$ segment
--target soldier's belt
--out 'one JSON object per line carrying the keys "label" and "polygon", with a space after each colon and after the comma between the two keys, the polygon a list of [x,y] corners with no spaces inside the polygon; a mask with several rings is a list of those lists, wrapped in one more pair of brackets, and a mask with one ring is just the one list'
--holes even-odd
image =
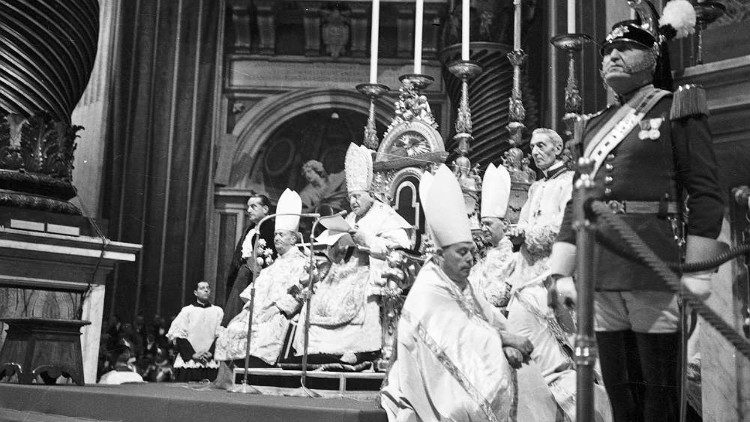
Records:
{"label": "soldier's belt", "polygon": [[611,200],[605,202],[614,213],[619,214],[677,214],[679,211],[678,204],[674,202],[644,201],[623,201]]}

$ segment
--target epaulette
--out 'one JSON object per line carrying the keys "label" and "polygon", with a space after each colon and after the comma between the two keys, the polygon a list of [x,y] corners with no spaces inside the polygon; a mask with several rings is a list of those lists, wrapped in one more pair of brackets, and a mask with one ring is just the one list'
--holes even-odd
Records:
{"label": "epaulette", "polygon": [[702,87],[692,84],[679,86],[674,92],[670,116],[670,120],[676,120],[690,116],[709,115],[705,91]]}

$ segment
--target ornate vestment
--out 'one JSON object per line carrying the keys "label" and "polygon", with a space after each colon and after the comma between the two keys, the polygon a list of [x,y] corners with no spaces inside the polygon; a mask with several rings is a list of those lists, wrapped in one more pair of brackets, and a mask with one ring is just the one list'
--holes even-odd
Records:
{"label": "ornate vestment", "polygon": [[486,256],[478,261],[472,268],[469,280],[476,291],[495,307],[505,307],[508,302],[511,286],[509,278],[515,268],[516,258],[512,251],[513,245],[507,237],[504,237],[499,245],[488,250]]}
{"label": "ornate vestment", "polygon": [[518,228],[523,230],[525,239],[518,255],[515,279],[524,281],[533,279],[545,272],[548,268],[547,262],[551,252],[551,248],[559,233],[567,202],[571,199],[574,172],[561,166],[548,171],[546,177],[533,183],[529,189],[527,202],[522,207],[518,223]]}
{"label": "ornate vestment", "polygon": [[[363,232],[370,251],[369,260],[365,257],[351,259],[349,263],[333,265],[329,273],[319,284],[312,299],[309,339],[309,353],[339,354],[376,351],[382,348],[382,329],[378,299],[381,290],[375,285],[388,265],[384,260],[390,246],[409,247],[410,242],[407,230],[411,229],[410,225],[390,207],[376,200],[365,215],[357,221],[353,212],[346,216],[346,220],[350,226]],[[303,330],[298,329],[295,338],[295,349],[298,355],[303,351],[302,345],[304,340]],[[300,326],[304,323],[305,312],[303,310]]]}
{"label": "ornate vestment", "polygon": [[[372,296],[369,284],[369,267],[360,264],[358,258],[353,258],[348,262],[332,265],[326,277],[318,283],[311,301],[309,341],[308,350],[310,354],[344,354],[379,350],[381,346],[381,335],[380,314],[376,296]],[[301,321],[295,337],[295,349],[299,355],[303,353],[304,332],[301,328],[307,311],[303,308]]]}
{"label": "ornate vestment", "polygon": [[384,259],[388,251],[388,247],[400,246],[407,248],[411,245],[408,231],[414,228],[391,207],[379,201],[374,201],[370,209],[358,221],[354,213],[349,213],[346,218],[347,224],[365,233],[367,240],[367,245],[370,249],[370,275],[371,283],[380,278],[387,265]]}
{"label": "ornate vestment", "polygon": [[512,408],[515,390],[512,371],[503,353],[503,345],[500,332],[506,326],[502,315],[474,292],[470,283],[463,293],[434,262],[428,262],[421,270],[405,302],[399,323],[396,344],[396,358],[389,372],[386,385],[381,392],[382,403],[391,421],[401,420],[503,421],[508,419]]}
{"label": "ornate vestment", "polygon": [[[297,300],[288,293],[288,289],[299,281],[303,274],[307,258],[295,247],[294,247],[281,256],[270,266],[262,270],[254,284],[256,289],[254,306],[250,354],[259,358],[271,365],[275,364],[280,354],[289,325],[289,321],[282,311],[292,315],[299,307]],[[232,360],[245,358],[249,312],[247,308],[251,292],[252,284],[239,295],[247,303],[242,311],[230,321],[227,328],[217,340],[215,358],[219,360]]]}

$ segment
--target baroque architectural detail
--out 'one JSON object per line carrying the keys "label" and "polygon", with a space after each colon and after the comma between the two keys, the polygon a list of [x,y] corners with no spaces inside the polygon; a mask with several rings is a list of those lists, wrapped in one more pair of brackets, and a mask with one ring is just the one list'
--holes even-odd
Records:
{"label": "baroque architectural detail", "polygon": [[339,9],[334,9],[330,10],[322,10],[325,17],[325,23],[322,27],[322,38],[325,45],[326,53],[332,57],[337,58],[343,55],[350,38],[350,29],[349,25],[350,19],[349,17],[350,13]]}
{"label": "baroque architectural detail", "polygon": [[84,128],[55,120],[49,114],[41,112],[29,118],[13,114],[4,116],[0,121],[0,166],[4,171],[0,171],[0,189],[6,190],[0,197],[0,204],[25,208],[48,210],[72,214],[80,214],[76,207],[65,202],[76,195],[76,190],[72,183],[73,158],[76,145],[77,132]]}

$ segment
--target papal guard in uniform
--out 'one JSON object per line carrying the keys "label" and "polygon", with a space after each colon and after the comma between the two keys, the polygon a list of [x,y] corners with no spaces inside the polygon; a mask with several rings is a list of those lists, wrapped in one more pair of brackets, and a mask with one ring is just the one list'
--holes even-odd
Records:
{"label": "papal guard in uniform", "polygon": [[[694,86],[680,87],[672,94],[665,40],[671,36],[687,33],[696,14],[689,2],[678,0],[667,3],[658,29],[656,12],[648,2],[640,1],[639,20],[617,24],[602,43],[602,77],[617,95],[619,103],[583,120],[575,148],[580,155],[592,159],[598,199],[608,204],[644,241],[663,260],[680,261],[684,245],[686,260],[695,261],[715,255],[719,249],[718,237],[724,210],[723,193],[718,181],[717,166],[707,123],[707,108],[702,90]],[[612,404],[616,421],[676,421],[679,417],[680,336],[678,298],[655,273],[644,265],[630,261],[598,245],[595,257],[595,326],[604,382]],[[569,202],[559,236],[554,246],[550,264],[552,275],[549,280],[558,294],[557,304],[571,303],[576,296],[573,278],[576,234],[572,228],[572,210]],[[711,273],[682,275],[684,283],[703,298],[708,296]],[[606,238],[619,239],[615,231],[602,225]]]}

